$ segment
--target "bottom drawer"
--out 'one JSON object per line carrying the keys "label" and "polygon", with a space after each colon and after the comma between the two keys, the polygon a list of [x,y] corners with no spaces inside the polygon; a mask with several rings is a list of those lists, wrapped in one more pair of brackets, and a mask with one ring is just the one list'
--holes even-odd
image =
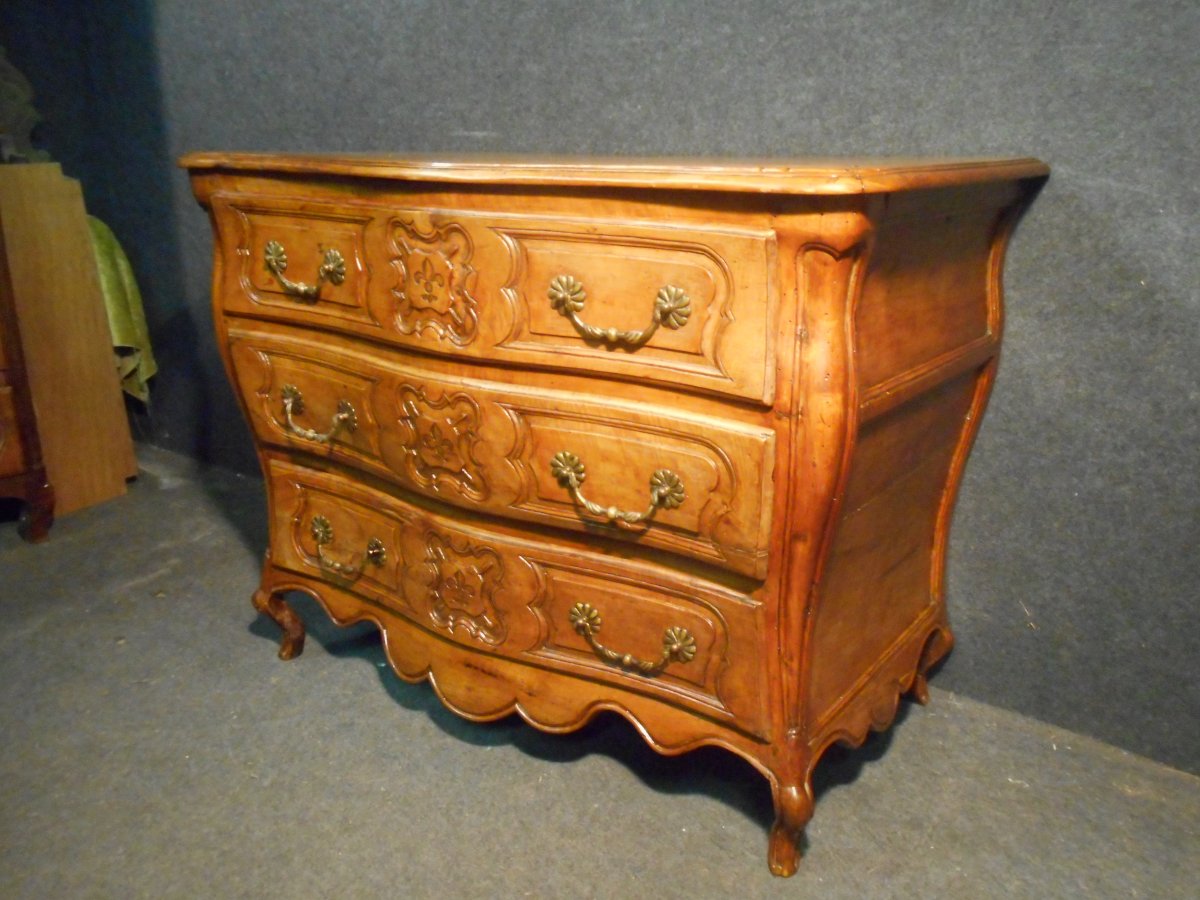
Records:
{"label": "bottom drawer", "polygon": [[430,632],[476,649],[614,685],[692,709],[756,735],[766,733],[762,604],[743,594],[641,562],[611,557],[499,525],[476,525],[434,513],[336,472],[314,470],[277,457],[267,462],[271,504],[271,552],[274,565],[330,581],[399,612]]}
{"label": "bottom drawer", "polygon": [[17,423],[12,386],[0,386],[0,477],[21,473],[25,467],[23,448]]}

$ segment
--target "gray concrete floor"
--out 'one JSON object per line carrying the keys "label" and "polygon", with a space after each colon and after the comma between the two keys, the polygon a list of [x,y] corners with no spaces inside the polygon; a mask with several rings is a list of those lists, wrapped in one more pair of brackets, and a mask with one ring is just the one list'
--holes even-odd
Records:
{"label": "gray concrete floor", "polygon": [[141,446],[143,474],[125,498],[60,521],[44,545],[22,544],[10,520],[0,528],[0,897],[546,897],[575,896],[1014,897],[1197,897],[1200,884],[1200,780],[1074,734],[935,689],[930,707],[903,706],[896,728],[855,751],[834,751],[819,771],[818,803],[800,873],[790,881],[771,878],[764,861],[771,810],[767,785],[748,765],[716,749],[665,760],[650,752],[623,719],[603,716],[573,736],[546,736],[512,719],[482,727],[460,720],[441,706],[427,685],[409,685],[392,676],[371,626],[336,629],[311,602],[297,602],[311,629],[306,652],[291,664],[275,659],[276,629],[249,608],[266,531],[260,482],[221,471],[197,469],[182,457]]}

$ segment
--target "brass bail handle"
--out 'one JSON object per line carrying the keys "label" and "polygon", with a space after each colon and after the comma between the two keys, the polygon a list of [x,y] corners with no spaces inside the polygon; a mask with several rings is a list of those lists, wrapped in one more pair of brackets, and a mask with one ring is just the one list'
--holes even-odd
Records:
{"label": "brass bail handle", "polygon": [[686,497],[684,484],[678,475],[668,469],[657,469],[650,478],[650,502],[648,508],[641,512],[624,511],[614,506],[603,506],[587,499],[582,493],[581,486],[586,477],[584,462],[575,454],[565,450],[557,453],[551,461],[551,472],[561,486],[567,489],[575,503],[592,515],[620,525],[630,526],[650,521],[659,509],[674,509],[681,505]]}
{"label": "brass bail handle", "polygon": [[584,322],[578,315],[584,308],[586,295],[583,284],[571,275],[563,274],[552,279],[549,287],[548,297],[552,307],[562,315],[570,320],[577,331],[586,339],[604,342],[612,346],[636,349],[647,343],[660,326],[670,329],[681,329],[687,322],[692,312],[690,299],[684,289],[671,285],[662,286],[655,297],[650,324],[639,331],[626,331],[613,328],[601,329]]}
{"label": "brass bail handle", "polygon": [[322,264],[318,268],[316,282],[311,285],[290,280],[284,276],[288,266],[288,258],[285,248],[280,242],[273,240],[266,243],[264,250],[265,266],[286,293],[302,300],[313,302],[317,300],[322,285],[327,281],[336,286],[344,282],[346,271],[346,265],[343,255],[332,247],[324,251]]}
{"label": "brass bail handle", "polygon": [[293,417],[304,413],[304,401],[301,391],[294,385],[288,384],[283,387],[281,392],[283,405],[285,431],[303,439],[323,444],[331,444],[340,431],[345,430],[351,433],[357,430],[357,416],[353,405],[345,400],[339,401],[337,411],[332,418],[330,428],[324,433],[298,425]]}
{"label": "brass bail handle", "polygon": [[332,524],[325,516],[318,515],[313,517],[311,524],[311,533],[317,549],[317,559],[321,568],[342,578],[353,580],[361,576],[368,563],[376,567],[381,567],[386,563],[387,557],[386,548],[381,540],[373,537],[369,539],[363,558],[357,565],[341,563],[326,555],[324,548],[334,540]]}
{"label": "brass bail handle", "polygon": [[570,611],[569,619],[574,630],[586,640],[595,654],[606,663],[649,677],[661,674],[671,662],[687,663],[696,656],[696,644],[693,636],[686,628],[675,626],[668,627],[664,633],[662,653],[657,660],[642,660],[630,654],[616,651],[601,644],[595,636],[602,626],[602,617],[596,608],[586,602],[577,602]]}

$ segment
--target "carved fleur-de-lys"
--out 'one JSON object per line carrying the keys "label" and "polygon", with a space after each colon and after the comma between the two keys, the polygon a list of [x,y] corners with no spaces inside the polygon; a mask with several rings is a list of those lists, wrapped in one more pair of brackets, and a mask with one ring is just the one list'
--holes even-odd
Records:
{"label": "carved fleur-de-lys", "polygon": [[426,255],[419,269],[412,277],[413,282],[422,288],[421,298],[427,306],[436,307],[439,298],[438,294],[439,290],[445,287],[446,280],[442,274],[436,271],[431,258]]}
{"label": "carved fleur-de-lys", "polygon": [[431,530],[426,536],[426,565],[430,577],[428,594],[430,605],[430,617],[435,624],[450,631],[461,630],[480,642],[495,645],[504,639],[506,629],[495,608],[493,598],[503,581],[503,562],[492,549],[463,542],[456,545],[451,539]]}
{"label": "carved fleur-de-lys", "polygon": [[[452,459],[455,452],[455,441],[445,436],[440,425],[435,422],[421,439],[421,447],[426,454],[440,463],[446,463]],[[407,413],[412,414],[413,410],[407,409]]]}
{"label": "carved fleur-de-lys", "polygon": [[423,488],[437,492],[448,486],[470,499],[485,500],[489,490],[475,456],[480,418],[479,406],[468,395],[461,393],[434,398],[427,395],[424,389],[405,384],[399,390],[401,450],[404,454],[403,466],[413,481]]}
{"label": "carved fleur-de-lys", "polygon": [[472,292],[476,273],[470,264],[473,253],[473,244],[467,231],[458,224],[448,223],[424,229],[411,219],[396,219],[391,224],[391,264],[396,271],[397,281],[391,292],[396,299],[395,322],[400,333],[416,335],[430,334],[462,347],[474,339],[478,324],[478,303]]}

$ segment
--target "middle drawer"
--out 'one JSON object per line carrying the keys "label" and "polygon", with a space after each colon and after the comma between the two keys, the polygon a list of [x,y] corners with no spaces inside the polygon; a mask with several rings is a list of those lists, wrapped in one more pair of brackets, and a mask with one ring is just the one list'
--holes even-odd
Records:
{"label": "middle drawer", "polygon": [[358,467],[419,492],[465,508],[602,535],[699,559],[752,577],[765,578],[770,530],[774,437],[771,430],[655,406],[598,399],[575,393],[439,374],[415,365],[403,353],[340,341],[333,345],[319,334],[277,326],[249,327],[231,323],[229,338],[233,373],[257,436],[266,443],[315,453]]}

